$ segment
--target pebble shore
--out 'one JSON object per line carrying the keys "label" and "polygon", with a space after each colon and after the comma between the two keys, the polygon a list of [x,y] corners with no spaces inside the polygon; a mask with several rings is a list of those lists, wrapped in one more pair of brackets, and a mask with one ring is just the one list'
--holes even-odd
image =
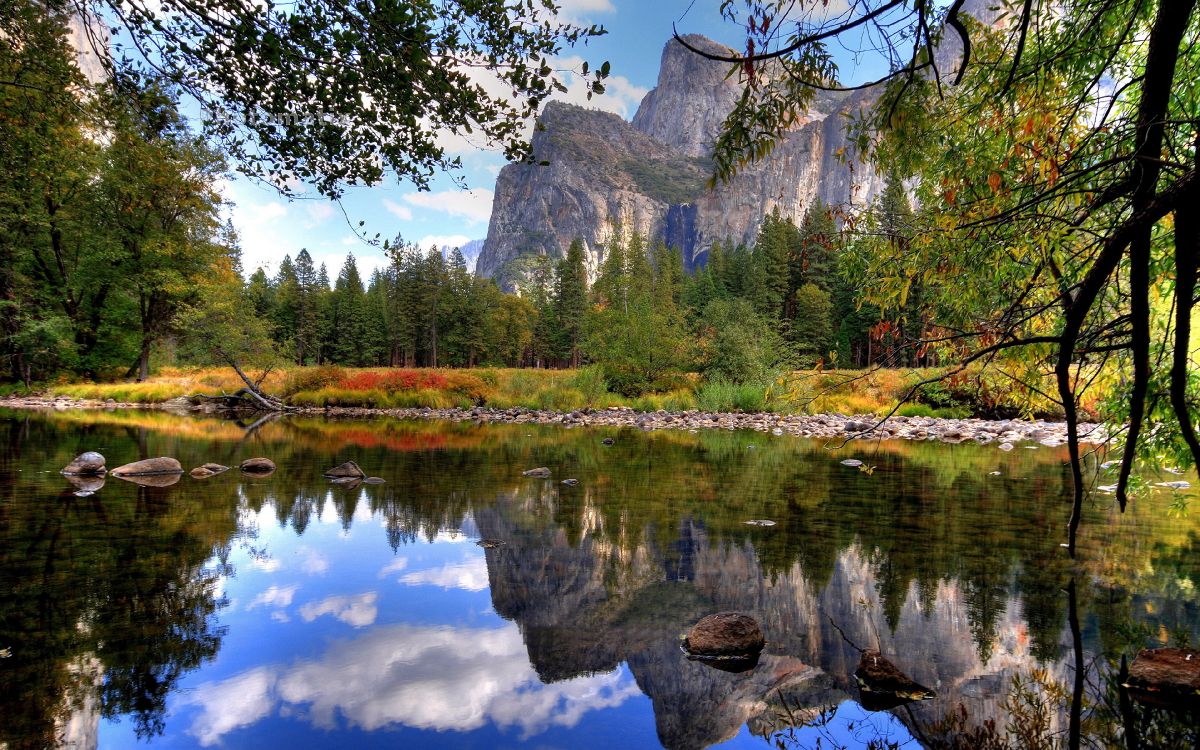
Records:
{"label": "pebble shore", "polygon": [[[518,408],[496,409],[485,407],[436,409],[430,408],[379,409],[355,407],[300,408],[289,413],[320,415],[343,418],[368,418],[382,416],[404,419],[466,421],[482,423],[555,424],[571,427],[595,426],[636,428],[646,431],[668,429],[693,431],[702,429],[751,430],[778,435],[831,439],[846,438],[879,440],[888,439],[925,440],[952,443],[973,442],[983,444],[997,443],[1002,450],[1021,443],[1055,447],[1067,443],[1066,424],[1058,422],[1011,420],[956,419],[893,416],[882,422],[871,415],[846,416],[837,414],[783,415],[764,413],[713,413],[696,411],[674,412],[640,412],[624,407],[564,412]],[[112,401],[78,400],[63,398],[23,397],[0,399],[0,407],[55,410],[132,408],[209,413],[211,408],[194,406],[182,398],[158,404],[129,404]],[[1106,438],[1102,426],[1085,423],[1078,426],[1082,443],[1101,443]]]}

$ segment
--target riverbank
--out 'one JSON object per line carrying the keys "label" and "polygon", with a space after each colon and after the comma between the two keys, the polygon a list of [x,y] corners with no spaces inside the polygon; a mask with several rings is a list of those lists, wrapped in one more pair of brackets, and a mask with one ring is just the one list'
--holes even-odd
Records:
{"label": "riverbank", "polygon": [[[752,430],[771,434],[824,439],[925,440],[952,443],[973,442],[1011,448],[1019,444],[1055,447],[1066,443],[1066,423],[1045,421],[962,419],[894,415],[880,423],[880,418],[870,415],[819,414],[811,415],[785,415],[769,413],[705,412],[696,410],[641,412],[628,407],[563,411],[518,408],[432,408],[300,407],[291,413],[362,419],[385,416],[399,419],[490,422],[522,424],[558,424],[567,427],[624,427],[645,430]],[[188,413],[215,412],[212,407],[196,406],[181,398],[158,403],[128,403],[59,397],[11,397],[0,399],[0,408],[27,409],[149,409]],[[1102,425],[1082,424],[1079,432],[1086,443],[1100,443],[1105,439]]]}

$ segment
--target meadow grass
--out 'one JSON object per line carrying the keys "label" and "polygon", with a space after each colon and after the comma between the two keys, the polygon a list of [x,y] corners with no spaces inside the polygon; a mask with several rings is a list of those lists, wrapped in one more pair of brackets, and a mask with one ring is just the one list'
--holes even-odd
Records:
{"label": "meadow grass", "polygon": [[[271,371],[263,381],[264,389],[299,407],[439,408],[480,406],[565,411],[623,406],[640,411],[731,411],[791,414],[838,413],[848,415],[887,415],[919,380],[935,375],[937,370],[887,369],[864,371],[799,371],[787,373],[768,383],[731,383],[685,375],[663,384],[663,390],[631,399],[608,391],[600,368],[593,365],[575,370],[490,368],[462,369],[360,368],[320,366],[287,368]],[[907,416],[965,417],[974,414],[1006,413],[1033,415],[1053,412],[1053,405],[1041,403],[1029,393],[1017,393],[1008,379],[991,372],[975,372],[924,389],[913,402],[903,404],[896,413]],[[244,385],[230,368],[166,368],[144,383],[78,383],[50,385],[50,395],[126,403],[159,403],[190,394],[216,395],[235,392]]]}

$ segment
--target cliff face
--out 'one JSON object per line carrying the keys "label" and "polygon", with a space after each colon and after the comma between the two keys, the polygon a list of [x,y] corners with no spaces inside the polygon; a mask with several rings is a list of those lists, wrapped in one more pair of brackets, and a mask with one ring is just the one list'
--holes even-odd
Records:
{"label": "cliff face", "polygon": [[[590,270],[595,271],[603,257],[603,246],[617,225],[680,248],[688,270],[701,266],[713,242],[728,239],[751,244],[764,216],[776,209],[799,222],[808,206],[818,197],[830,204],[863,206],[882,187],[879,178],[866,167],[845,165],[835,154],[845,145],[845,115],[870,107],[874,93],[819,96],[799,127],[785,136],[768,158],[748,167],[730,183],[709,191],[704,185],[712,170],[707,158],[718,131],[741,91],[736,77],[727,79],[728,65],[698,56],[673,40],[664,49],[657,86],[643,100],[631,124],[614,115],[558,103],[548,104],[533,142],[536,158],[550,163],[546,166],[510,164],[499,175],[488,234],[478,265],[478,273],[508,282],[519,272],[518,258],[529,255],[561,257],[574,237],[584,240]],[[725,48],[701,36],[686,37],[691,45],[716,52]]]}

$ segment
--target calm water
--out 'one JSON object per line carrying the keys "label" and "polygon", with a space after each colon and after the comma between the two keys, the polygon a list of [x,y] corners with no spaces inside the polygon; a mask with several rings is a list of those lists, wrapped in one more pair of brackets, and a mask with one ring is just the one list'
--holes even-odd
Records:
{"label": "calm water", "polygon": [[[1080,561],[1070,563],[1062,550],[1068,476],[1059,450],[898,443],[854,444],[839,449],[791,438],[727,432],[680,433],[287,419],[257,426],[144,412],[0,414],[0,711],[0,748],[81,747],[562,747],[738,747],[983,746],[990,736],[1017,730],[1066,744],[1077,660],[1087,669],[1081,695],[1084,746],[1116,746],[1126,725],[1156,747],[1190,747],[1197,741],[1191,719],[1138,706],[1122,715],[1114,668],[1142,646],[1200,641],[1200,510],[1181,514],[1182,497],[1165,490],[1140,500],[1122,517],[1102,495],[1087,509]],[[81,497],[57,471],[76,454],[89,449],[105,453],[110,467],[146,456],[171,455],[191,466],[266,455],[280,470],[261,480],[230,473],[154,489],[111,478],[94,495]],[[756,669],[736,675],[685,659],[678,638],[699,616],[728,608],[750,613],[762,622],[769,644]],[[853,682],[857,647],[877,647],[939,697],[888,711],[867,712]],[[323,470],[350,458],[388,484],[342,489],[320,477]],[[551,467],[554,480],[523,479],[521,470]],[[867,473],[838,463],[853,456],[876,468]],[[773,527],[747,526],[751,518],[776,521]]]}

